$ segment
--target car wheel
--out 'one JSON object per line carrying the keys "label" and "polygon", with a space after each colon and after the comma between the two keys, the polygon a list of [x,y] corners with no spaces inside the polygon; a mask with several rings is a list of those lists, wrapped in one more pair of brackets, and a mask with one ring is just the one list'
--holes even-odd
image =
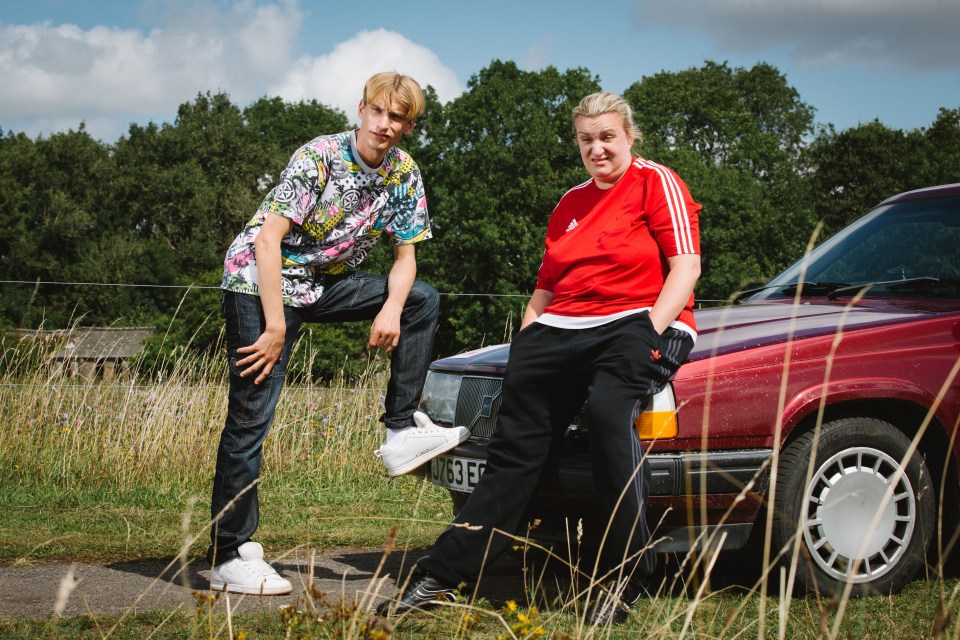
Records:
{"label": "car wheel", "polygon": [[[800,557],[797,567],[797,582],[809,590],[832,593],[852,582],[852,595],[896,592],[916,576],[924,562],[934,526],[934,494],[926,465],[919,454],[913,455],[902,472],[900,465],[910,445],[910,439],[888,422],[869,418],[847,418],[824,424],[818,443],[813,432],[804,433],[782,451],[777,481],[773,532],[774,550],[790,548],[796,535],[801,535]],[[812,475],[808,481],[808,462],[815,453]],[[787,552],[780,561],[788,567],[793,554]]]}

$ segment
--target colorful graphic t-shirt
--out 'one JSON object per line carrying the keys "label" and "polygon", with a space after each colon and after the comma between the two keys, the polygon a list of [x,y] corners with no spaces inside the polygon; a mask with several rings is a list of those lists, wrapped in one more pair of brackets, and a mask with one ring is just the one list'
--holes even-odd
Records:
{"label": "colorful graphic t-shirt", "polygon": [[379,167],[367,167],[356,150],[355,132],[349,131],[313,139],[295,152],[277,184],[267,195],[256,213],[227,250],[221,288],[231,291],[258,294],[254,242],[269,213],[278,214],[293,220],[293,229],[281,241],[282,269],[282,293],[284,304],[296,307],[310,306],[322,296],[322,274],[337,274],[359,265],[383,232],[390,235],[396,245],[416,243],[431,237],[430,224],[420,171],[410,155],[394,146]]}

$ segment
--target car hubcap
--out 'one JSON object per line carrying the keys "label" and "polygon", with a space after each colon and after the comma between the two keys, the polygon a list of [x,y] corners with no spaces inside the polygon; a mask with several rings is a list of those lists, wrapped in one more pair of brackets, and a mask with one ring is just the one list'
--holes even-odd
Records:
{"label": "car hubcap", "polygon": [[905,474],[899,472],[899,462],[881,451],[864,446],[845,450],[831,457],[817,469],[804,495],[805,505],[803,527],[804,538],[814,560],[829,576],[839,581],[860,582],[875,580],[895,566],[912,536],[916,502],[912,486]]}

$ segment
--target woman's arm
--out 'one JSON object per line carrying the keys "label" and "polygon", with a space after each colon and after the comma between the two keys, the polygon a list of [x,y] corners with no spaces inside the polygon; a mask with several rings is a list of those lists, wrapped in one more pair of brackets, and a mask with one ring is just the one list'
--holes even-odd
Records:
{"label": "woman's arm", "polygon": [[670,324],[677,318],[688,302],[701,272],[701,265],[700,256],[696,254],[682,254],[668,258],[669,272],[659,295],[650,312],[650,319],[657,332],[662,334]]}
{"label": "woman's arm", "polygon": [[552,292],[542,289],[536,289],[532,295],[529,301],[525,311],[521,326],[521,330],[537,319],[543,312],[553,299],[554,295]]}

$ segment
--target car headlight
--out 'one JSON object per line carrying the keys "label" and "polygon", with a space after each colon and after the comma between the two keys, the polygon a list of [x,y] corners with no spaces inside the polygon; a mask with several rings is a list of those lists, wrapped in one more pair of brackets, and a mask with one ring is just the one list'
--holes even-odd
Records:
{"label": "car headlight", "polygon": [[421,403],[421,410],[428,414],[434,422],[453,424],[462,380],[462,375],[429,371],[425,383]]}

